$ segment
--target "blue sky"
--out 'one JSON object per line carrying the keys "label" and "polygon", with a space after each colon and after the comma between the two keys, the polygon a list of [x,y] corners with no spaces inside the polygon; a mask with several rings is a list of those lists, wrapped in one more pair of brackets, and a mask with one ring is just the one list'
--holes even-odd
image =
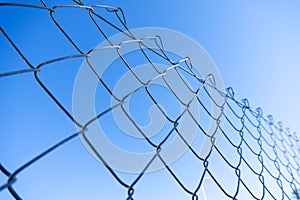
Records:
{"label": "blue sky", "polygon": [[[226,87],[232,86],[238,99],[247,97],[254,108],[261,106],[265,115],[272,114],[276,121],[282,121],[294,131],[300,130],[298,119],[300,108],[299,81],[300,49],[300,1],[295,1],[225,1],[214,0],[210,1],[160,1],[156,0],[148,1],[104,1],[83,1],[87,4],[99,3],[119,7],[124,10],[129,28],[152,27],[164,27],[184,33],[194,39],[206,49],[218,67]],[[46,148],[76,131],[71,121],[63,114],[38,85],[30,73],[0,79],[1,100],[0,98],[1,122],[0,157],[1,163],[11,172]],[[102,197],[108,199],[125,199],[127,191],[116,182],[103,166],[86,151],[79,138],[77,138],[30,167],[18,176],[18,180],[14,187],[25,199],[40,199],[42,194],[44,199],[98,199]],[[75,51],[53,24],[47,12],[33,9],[0,7],[0,24],[34,66],[45,60],[74,53]],[[64,63],[55,64],[42,71],[41,78],[62,101],[69,111],[72,105],[70,98],[76,73],[83,60],[75,59]],[[151,199],[155,193],[155,199],[168,199],[171,195],[173,199],[190,199],[165,170],[146,176],[136,188],[136,199]],[[87,35],[93,28],[86,23],[87,18],[83,17],[83,13],[70,11],[64,16],[58,12],[54,15],[74,34],[74,38],[83,49],[87,50],[94,47],[104,39],[93,35]],[[22,68],[26,66],[2,35],[0,35],[0,73]],[[189,167],[178,164],[173,166],[187,185],[194,185],[200,177],[195,178],[195,173],[189,173],[203,168],[200,162],[193,160],[190,154],[182,158],[183,163],[190,162]],[[226,198],[219,192],[214,192],[215,186],[208,181],[207,197]],[[0,193],[0,199],[12,199],[6,190]],[[135,176],[119,173],[125,179],[130,180]],[[50,7],[60,1],[45,1]],[[1,186],[6,179],[1,173],[0,178]],[[28,0],[27,3],[39,4],[39,1]],[[107,28],[109,35],[117,33]],[[221,177],[222,171],[214,170]],[[76,23],[72,17],[76,13]],[[226,177],[221,180],[226,184]],[[229,173],[223,176],[231,177]],[[106,17],[113,19],[113,15]]]}

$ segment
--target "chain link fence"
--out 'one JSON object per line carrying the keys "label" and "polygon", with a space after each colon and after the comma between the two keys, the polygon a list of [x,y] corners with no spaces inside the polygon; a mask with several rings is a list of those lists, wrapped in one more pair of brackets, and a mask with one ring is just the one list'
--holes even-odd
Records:
{"label": "chain link fence", "polygon": [[[281,122],[276,123],[271,115],[265,117],[261,108],[252,108],[247,99],[237,100],[231,87],[222,92],[216,85],[213,74],[204,77],[198,72],[189,57],[180,57],[172,55],[164,49],[164,40],[157,34],[138,39],[127,26],[124,12],[121,8],[105,5],[87,5],[78,0],[56,5],[41,0],[38,4],[8,3],[0,3],[1,17],[1,58],[6,58],[1,65],[0,78],[4,96],[9,93],[10,84],[19,84],[12,80],[26,79],[32,87],[32,95],[40,101],[48,102],[51,109],[55,107],[65,118],[59,119],[73,130],[75,124],[78,130],[69,134],[63,133],[64,137],[51,145],[45,141],[43,151],[35,152],[34,158],[26,157],[26,161],[16,167],[10,163],[15,158],[9,155],[2,156],[0,162],[1,179],[0,186],[0,194],[7,193],[3,198],[16,199],[45,199],[53,193],[65,194],[73,190],[54,191],[48,187],[49,194],[36,192],[34,178],[26,178],[26,173],[36,165],[54,157],[65,154],[59,150],[80,137],[93,155],[103,163],[102,167],[93,163],[105,175],[97,179],[98,187],[109,185],[107,179],[114,180],[112,191],[122,188],[120,194],[105,194],[100,192],[86,195],[84,199],[156,199],[181,198],[177,193],[184,194],[187,199],[293,199],[299,196],[296,191],[299,186],[299,136],[284,128]],[[144,146],[156,152],[135,175],[123,173],[113,167],[95,146],[89,136],[89,128],[96,122],[107,124],[106,132],[110,135],[120,131],[110,126],[106,119],[117,109],[140,136]],[[84,122],[78,120],[72,112],[71,96],[67,91],[73,88],[61,85],[64,81],[74,83],[79,65],[85,61],[89,70],[98,81],[99,98],[114,98],[114,104],[99,105],[96,115]],[[139,100],[154,107],[165,120],[168,128],[162,130],[161,137],[153,140],[126,108],[126,102],[142,91],[146,99]],[[90,60],[95,52],[111,50],[119,57],[118,67],[107,77],[102,77],[94,63]],[[128,43],[138,45],[138,51],[153,72],[153,76],[146,80],[135,70],[134,57],[127,56],[122,53]],[[111,85],[113,75],[117,76],[128,71],[139,86],[125,94],[118,96]],[[174,163],[168,163],[162,152],[174,136],[179,137],[181,142],[187,149],[183,157]],[[158,79],[164,83],[169,91],[170,102],[177,102],[183,109],[177,112],[170,112],[161,96],[164,95],[151,85]],[[194,142],[190,143],[179,127],[184,123],[184,116],[197,128]],[[6,155],[6,149],[16,149],[18,154],[22,154],[18,149],[18,142],[8,141],[9,131],[1,132],[1,154]],[[19,18],[23,12],[36,12],[37,22],[47,24],[47,29],[42,33],[36,23]],[[6,30],[12,20],[18,26],[28,26],[20,40],[15,39],[15,33]],[[185,100],[179,95],[177,89],[169,78],[169,74],[175,74],[179,84],[183,86],[187,95]],[[109,39],[115,33],[122,33],[127,39],[117,44]],[[39,125],[40,121],[57,121],[50,115],[43,113],[43,118],[30,119]],[[159,162],[163,167],[160,172],[148,173],[154,162]],[[16,134],[24,135],[29,134],[27,140],[22,142],[35,144],[34,139],[30,138],[30,129]],[[209,142],[208,150],[203,154],[199,153],[204,140]],[[66,184],[73,182],[62,174],[57,181]],[[200,118],[190,107],[195,103],[201,111]],[[214,132],[209,134],[208,121],[214,121]],[[167,178],[174,187],[171,192],[164,183]],[[26,37],[36,37],[36,43],[26,43]],[[107,42],[106,46],[93,48],[103,39]],[[6,127],[22,126],[16,115],[16,122]],[[211,111],[211,107],[217,107],[219,111],[216,116]],[[92,187],[93,181],[84,183],[81,187]],[[10,110],[3,109],[1,115],[5,118]],[[87,174],[90,168],[86,165],[81,174]],[[222,103],[215,101],[216,95],[224,99]],[[161,193],[152,189],[161,184]],[[33,110],[37,107],[28,102],[27,106]],[[136,110],[138,114],[140,102],[136,101]],[[26,104],[12,106],[17,110]],[[54,130],[60,131],[60,125],[54,125]],[[163,68],[155,63],[165,63]],[[148,177],[153,178],[153,182],[147,182]],[[163,173],[158,178],[154,173]],[[100,172],[91,170],[92,175]],[[43,138],[43,128],[39,131]],[[79,175],[77,182],[82,182]],[[179,191],[172,191],[175,187]],[[24,190],[31,190],[25,194]],[[153,191],[149,193],[139,191]]]}

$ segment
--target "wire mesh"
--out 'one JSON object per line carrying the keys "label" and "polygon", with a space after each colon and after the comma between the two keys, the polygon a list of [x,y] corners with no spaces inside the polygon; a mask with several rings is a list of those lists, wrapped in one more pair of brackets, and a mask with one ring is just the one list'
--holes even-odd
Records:
{"label": "wire mesh", "polygon": [[[108,175],[117,182],[118,186],[126,190],[127,194],[123,195],[123,199],[134,199],[138,189],[138,185],[142,183],[148,169],[156,159],[165,165],[164,171],[173,179],[179,190],[183,191],[188,199],[194,199],[207,198],[204,192],[206,180],[210,180],[210,184],[218,191],[212,191],[220,195],[215,198],[230,199],[293,199],[293,193],[299,186],[299,138],[297,134],[291,132],[289,128],[285,129],[281,122],[275,123],[271,115],[264,117],[261,108],[253,109],[246,98],[241,101],[236,99],[232,88],[227,88],[225,92],[218,90],[214,83],[213,74],[203,78],[194,70],[193,65],[188,57],[173,61],[163,47],[163,40],[158,36],[150,36],[146,38],[136,38],[127,27],[125,15],[121,8],[104,5],[86,5],[79,0],[69,2],[65,4],[51,5],[41,0],[39,4],[5,3],[0,3],[0,10],[6,10],[5,17],[13,17],[13,10],[24,9],[38,11],[43,21],[47,19],[52,28],[56,30],[58,40],[51,54],[41,54],[41,49],[31,50],[26,43],[14,40],[14,34],[5,30],[5,18],[1,19],[0,31],[4,40],[12,47],[13,56],[8,52],[6,56],[12,58],[6,71],[1,71],[2,87],[8,87],[9,80],[19,78],[29,78],[35,92],[47,95],[49,101],[54,102],[56,106],[71,122],[70,126],[76,125],[81,131],[72,133],[40,152],[36,152],[36,156],[15,168],[9,168],[9,160],[1,160],[0,169],[4,177],[0,187],[0,193],[7,191],[12,199],[29,199],[16,189],[19,182],[24,185],[33,183],[22,182],[22,176],[38,162],[43,162],[43,158],[47,156],[56,156],[55,151],[69,143],[76,138],[82,137],[96,156],[104,165]],[[109,165],[103,156],[95,149],[87,136],[89,126],[110,114],[116,109],[121,109],[127,119],[141,135],[146,143],[156,153],[136,176],[130,181]],[[117,101],[114,105],[105,107],[94,117],[83,123],[78,121],[71,112],[69,103],[61,101],[59,95],[51,90],[50,83],[56,81],[56,71],[46,77],[39,74],[56,64],[63,68],[69,66],[59,64],[65,62],[73,63],[73,60],[86,61],[91,71],[97,79],[104,92]],[[139,83],[139,87],[121,97],[117,96],[107,81],[99,75],[96,68],[89,59],[92,54],[103,49],[112,49],[119,56],[122,69],[131,73]],[[164,117],[170,126],[159,141],[155,141],[148,137],[139,124],[127,111],[124,105],[128,99],[140,91],[144,91],[148,99],[159,111]],[[197,161],[198,170],[192,171],[194,184],[190,184],[181,176],[181,172],[172,165],[167,163],[161,153],[164,146],[174,135],[178,135],[186,146],[192,159]],[[143,80],[120,49],[125,48],[127,43],[134,43],[139,46],[139,51],[155,72],[156,75],[149,80]],[[157,95],[151,88],[151,83],[160,78],[168,87],[172,95],[185,109],[178,114],[172,116],[162,108]],[[178,128],[181,124],[183,116],[188,116],[198,128],[197,133],[210,140],[212,144],[208,154],[204,156],[199,155],[199,148],[196,142],[191,145],[185,140],[185,134]],[[85,15],[83,19],[83,28],[92,29],[100,42],[104,38],[110,45],[99,48],[93,48],[96,44],[85,36],[84,43],[78,35],[73,36],[69,26],[76,26],[63,21],[63,16],[70,14],[75,21],[75,13],[81,17]],[[208,118],[216,123],[216,129],[222,132],[216,143],[216,136],[208,134],[203,121],[193,114],[189,104],[197,102]],[[167,78],[169,73],[175,73],[190,95],[190,99],[186,102],[177,95],[176,90]],[[117,31],[127,36],[128,40],[115,45],[108,37]],[[205,103],[204,96],[220,109],[219,116],[214,116],[210,111],[209,106]],[[224,98],[224,104],[217,104],[211,95],[211,89]],[[158,67],[152,59],[158,59],[162,62],[168,63],[168,67],[162,69]],[[14,58],[23,60],[23,67],[19,66],[14,67]],[[147,45],[146,40],[153,42],[157,48],[153,49]],[[45,42],[46,35],[38,35],[40,42]],[[221,116],[225,117],[224,125],[220,125]],[[65,75],[75,77],[76,69],[70,74]],[[152,194],[154,198],[159,199],[161,194]],[[187,79],[194,81],[192,86],[188,84]],[[1,145],[1,151],[5,153],[5,145]],[[10,133],[2,133],[1,137],[5,140],[5,135]],[[105,198],[101,193],[96,199]],[[34,26],[32,33],[37,31],[38,27]],[[51,116],[45,116],[46,120],[51,120]],[[100,185],[107,183],[99,179]],[[19,134],[27,134],[25,130]],[[113,19],[107,19],[113,15]],[[13,105],[18,109],[19,105]],[[36,199],[44,199],[42,196]]]}

